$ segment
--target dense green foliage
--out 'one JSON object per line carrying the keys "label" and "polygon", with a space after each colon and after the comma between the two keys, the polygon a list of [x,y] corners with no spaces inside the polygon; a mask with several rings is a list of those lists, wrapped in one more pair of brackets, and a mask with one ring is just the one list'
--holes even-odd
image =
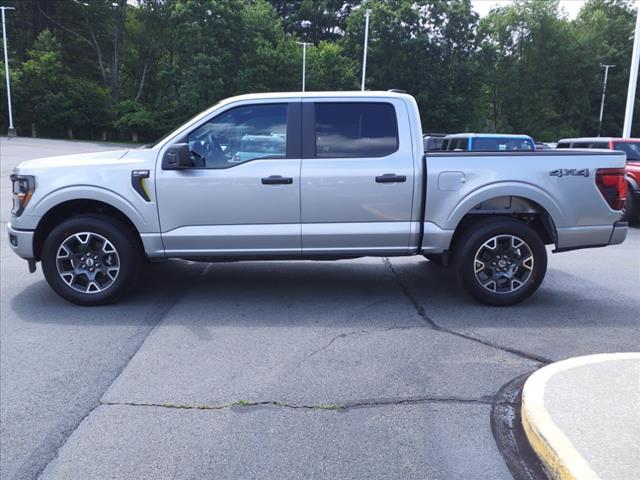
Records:
{"label": "dense green foliage", "polygon": [[[367,89],[403,88],[420,102],[424,131],[494,131],[527,133],[541,140],[555,140],[563,136],[596,134],[604,63],[617,65],[610,71],[603,135],[621,135],[636,12],[629,0],[589,0],[575,20],[568,19],[555,0],[519,0],[480,19],[467,0],[278,1],[250,0],[15,0],[3,2],[17,8],[7,13],[14,119],[19,134],[27,135],[150,140],[225,97],[248,92],[293,91],[300,89],[302,49],[297,41],[313,42],[307,53],[307,90],[357,90],[360,82],[365,9],[372,9],[367,74]],[[1,130],[6,131],[7,117],[5,85],[2,81]],[[640,136],[640,119],[637,113],[633,133]]]}

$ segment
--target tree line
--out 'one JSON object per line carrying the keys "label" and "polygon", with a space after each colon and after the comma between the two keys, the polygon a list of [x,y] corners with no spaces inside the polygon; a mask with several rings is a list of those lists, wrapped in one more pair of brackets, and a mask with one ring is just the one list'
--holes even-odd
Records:
{"label": "tree line", "polygon": [[[371,9],[366,85],[369,90],[402,89],[417,97],[425,132],[495,131],[530,134],[538,140],[552,141],[565,136],[596,135],[603,76],[602,64],[615,64],[610,71],[602,135],[620,136],[622,129],[636,13],[630,0],[588,0],[575,19],[569,19],[555,0],[518,0],[479,19],[469,0],[295,0],[15,0],[2,2],[17,9],[6,13],[15,126],[19,135],[97,139],[150,141],[225,97],[250,92],[295,91],[301,88],[302,41],[313,43],[307,50],[306,90],[359,90],[366,9]],[[1,129],[7,129],[6,87],[2,81]],[[640,136],[640,103],[637,99],[633,133]]]}

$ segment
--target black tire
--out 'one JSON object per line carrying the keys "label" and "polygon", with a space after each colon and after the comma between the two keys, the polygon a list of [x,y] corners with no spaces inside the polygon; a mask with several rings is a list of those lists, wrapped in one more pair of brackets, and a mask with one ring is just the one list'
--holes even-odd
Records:
{"label": "black tire", "polygon": [[623,215],[621,221],[627,222],[631,225],[640,223],[640,214],[638,202],[634,193],[630,185],[627,196],[627,199],[623,211]]}
{"label": "black tire", "polygon": [[109,216],[97,214],[83,214],[71,218],[57,225],[49,234],[43,245],[41,259],[44,276],[53,290],[66,300],[79,305],[88,306],[108,304],[116,301],[134,285],[138,275],[142,258],[142,253],[137,239],[131,229],[121,222]]}
{"label": "black tire", "polygon": [[535,230],[522,222],[511,219],[493,219],[477,223],[465,231],[464,236],[456,246],[456,268],[458,279],[465,290],[478,301],[487,305],[500,306],[512,305],[521,302],[535,292],[545,276],[547,265],[547,256],[544,243]]}

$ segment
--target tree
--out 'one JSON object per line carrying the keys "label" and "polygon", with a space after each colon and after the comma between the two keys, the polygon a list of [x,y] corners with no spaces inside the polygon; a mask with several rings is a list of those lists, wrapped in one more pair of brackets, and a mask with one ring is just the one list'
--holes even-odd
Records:
{"label": "tree", "polygon": [[[597,121],[600,105],[603,74],[602,64],[615,64],[615,68],[610,70],[607,88],[607,95],[603,125],[603,135],[621,136],[623,126],[636,14],[631,2],[623,0],[589,0],[581,10],[573,25],[576,35],[575,42],[579,50],[584,53],[581,57],[581,66],[585,87],[581,93],[588,106],[583,115],[573,115],[572,120],[579,130],[593,134],[597,131]],[[636,92],[634,123],[632,131],[640,136],[640,88]]]}
{"label": "tree", "polygon": [[301,40],[312,42],[317,46],[322,41],[334,41],[339,39],[344,32],[347,19],[353,10],[360,4],[361,0],[352,1],[336,0],[306,0],[288,1],[272,0],[271,3],[282,20],[285,32]]}
{"label": "tree", "polygon": [[[484,71],[485,96],[492,104],[489,109],[492,127],[503,131],[529,134],[537,138],[548,140],[579,134],[579,128],[567,121],[571,110],[577,111],[579,115],[585,115],[585,104],[579,101],[577,93],[584,91],[582,54],[576,45],[570,23],[560,13],[558,0],[518,0],[509,6],[493,10],[481,23],[482,58],[493,63],[494,69]],[[490,91],[490,99],[485,95]]]}
{"label": "tree", "polygon": [[346,54],[360,63],[364,31],[364,9],[372,9],[366,84],[368,89],[386,90],[392,88],[402,89],[415,96],[421,109],[424,130],[439,131],[463,131],[474,122],[474,104],[479,96],[480,86],[475,73],[476,30],[478,19],[468,0],[450,1],[373,0],[361,6],[350,15],[343,43]]}
{"label": "tree", "polygon": [[341,45],[339,44],[326,41],[321,41],[317,47],[308,48],[307,55],[307,80],[308,90],[324,91],[337,90],[347,91],[358,89],[359,81],[357,64],[350,58],[346,56]]}

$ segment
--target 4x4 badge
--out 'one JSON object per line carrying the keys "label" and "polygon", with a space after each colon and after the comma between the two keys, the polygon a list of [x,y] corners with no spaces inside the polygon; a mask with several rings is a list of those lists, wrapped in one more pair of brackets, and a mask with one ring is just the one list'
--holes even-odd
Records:
{"label": "4x4 badge", "polygon": [[578,176],[589,177],[589,169],[585,168],[581,169],[557,169],[553,170],[548,174],[551,176],[563,177],[568,176]]}

